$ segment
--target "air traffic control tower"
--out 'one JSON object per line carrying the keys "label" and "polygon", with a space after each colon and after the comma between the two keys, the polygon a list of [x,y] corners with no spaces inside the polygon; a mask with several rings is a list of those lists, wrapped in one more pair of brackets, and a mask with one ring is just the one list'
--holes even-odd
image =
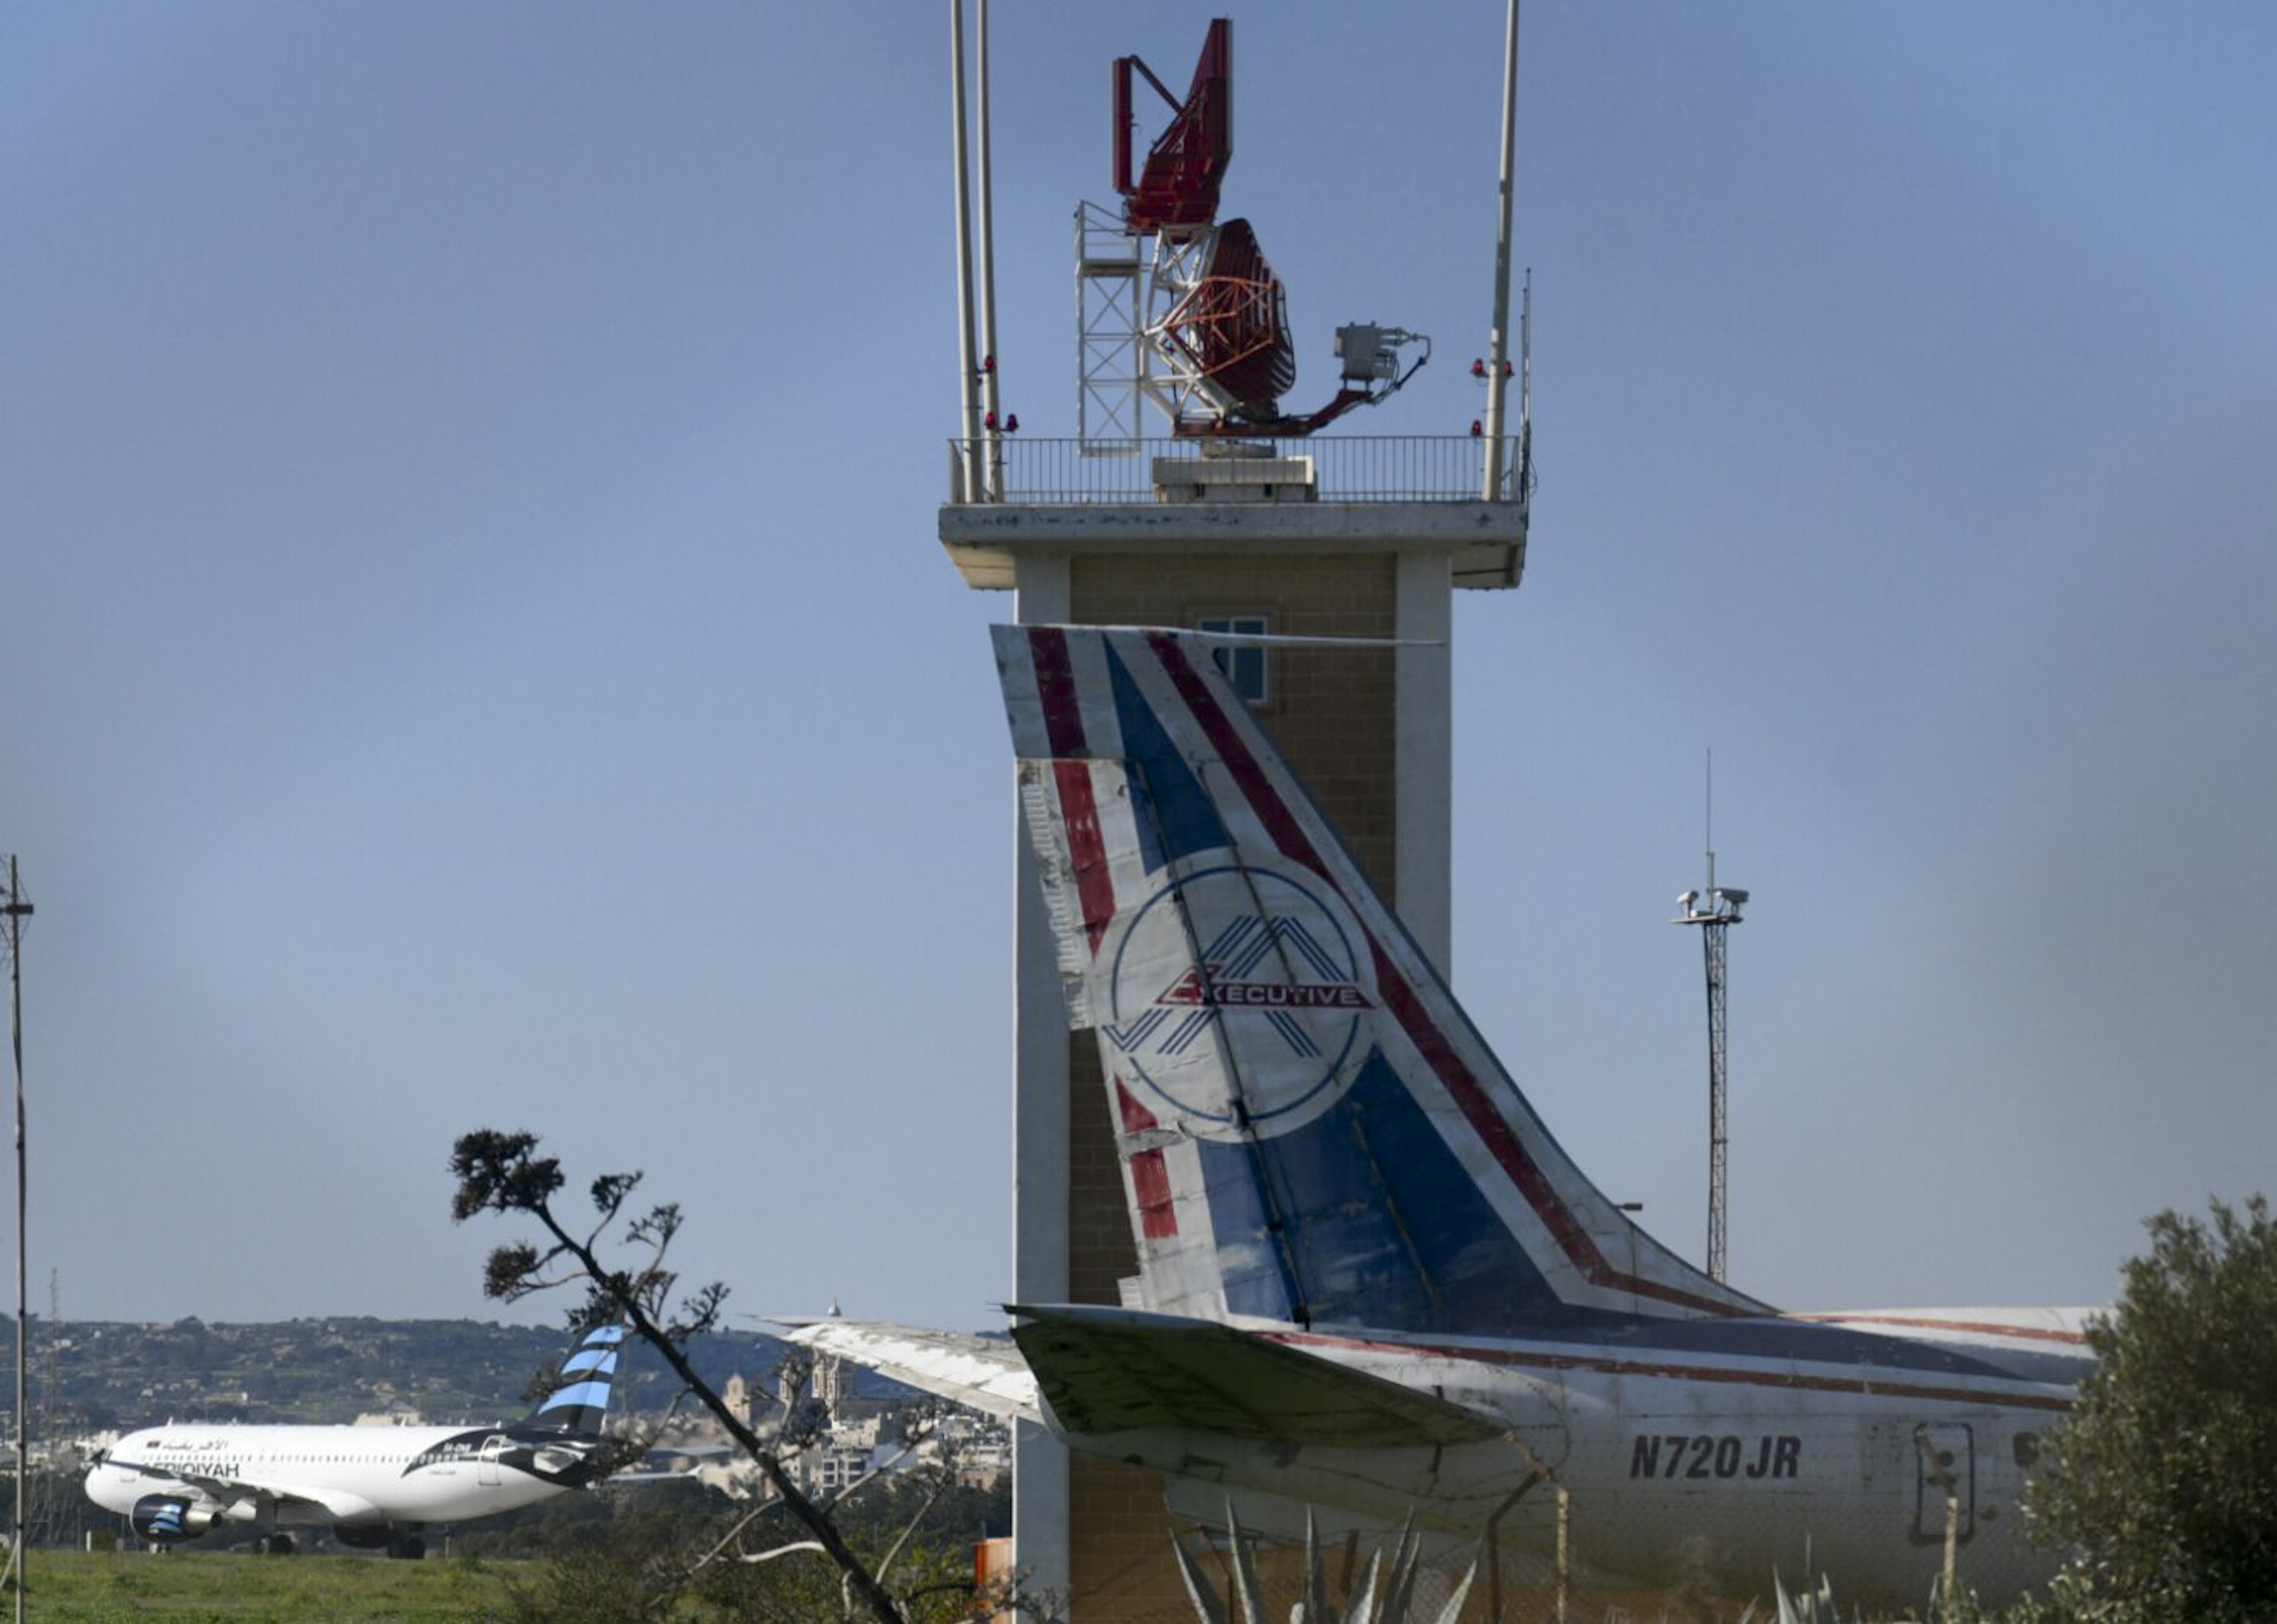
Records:
{"label": "air traffic control tower", "polygon": [[[1280,286],[1246,221],[1217,219],[1218,184],[1230,155],[1230,28],[1214,22],[1186,98],[1176,101],[1135,57],[1115,65],[1117,210],[1084,204],[1076,218],[1079,434],[1068,439],[1024,437],[998,415],[993,331],[976,361],[970,298],[964,320],[965,423],[950,446],[950,498],[939,510],[939,540],[969,587],[1013,593],[1019,622],[1180,626],[1229,634],[1216,656],[1443,974],[1449,969],[1452,591],[1516,588],[1525,560],[1530,461],[1522,389],[1517,432],[1502,431],[1508,328],[1509,109],[1507,97],[1496,303],[1485,420],[1454,436],[1318,436],[1329,421],[1394,393],[1428,352],[1428,339],[1397,329],[1356,325],[1337,332],[1338,392],[1325,408],[1293,416],[1280,404],[1295,372]],[[1138,1265],[1094,1033],[1070,1031],[1056,956],[1027,837],[1016,810],[1015,1302],[1116,1304]],[[1041,1430],[1023,1426],[1015,1450],[1015,1560],[1032,1585],[1068,1594],[1075,1623],[1184,1615],[1162,1479],[1148,1469],[1071,1455]],[[1131,151],[1134,80],[1169,103],[1168,126],[1140,160]],[[979,141],[982,319],[990,330],[986,135]],[[1375,639],[1373,646],[1334,648],[1238,641],[1252,636]],[[966,175],[961,18],[956,80],[960,192]],[[986,130],[986,12],[979,78]],[[961,198],[961,264],[972,263]]]}

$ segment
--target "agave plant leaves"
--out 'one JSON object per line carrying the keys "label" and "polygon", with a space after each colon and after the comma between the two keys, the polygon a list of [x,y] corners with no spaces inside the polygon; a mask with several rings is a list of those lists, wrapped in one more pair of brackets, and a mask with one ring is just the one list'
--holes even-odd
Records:
{"label": "agave plant leaves", "polygon": [[[1316,1520],[1308,1511],[1302,1599],[1291,1609],[1289,1624],[1456,1624],[1478,1574],[1478,1554],[1445,1599],[1435,1606],[1416,1597],[1423,1547],[1410,1518],[1392,1543],[1389,1567],[1382,1546],[1371,1555],[1363,1578],[1339,1612],[1332,1600]],[[1230,1605],[1187,1548],[1173,1540],[1173,1553],[1200,1624],[1271,1624],[1258,1574],[1254,1548],[1229,1502],[1226,1526],[1233,1598]]]}

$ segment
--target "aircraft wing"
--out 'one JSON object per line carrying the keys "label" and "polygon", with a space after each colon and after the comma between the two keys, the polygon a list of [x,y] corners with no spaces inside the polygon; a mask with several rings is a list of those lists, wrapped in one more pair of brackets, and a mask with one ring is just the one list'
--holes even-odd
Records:
{"label": "aircraft wing", "polygon": [[1364,1447],[1449,1445],[1500,1437],[1505,1429],[1496,1420],[1449,1400],[1219,1323],[1118,1308],[1014,1306],[1023,1322],[1012,1333],[1061,1426],[1073,1432],[1101,1433],[1152,1428],[1185,1429],[1277,1443]]}
{"label": "aircraft wing", "polygon": [[240,1486],[247,1491],[262,1495],[279,1502],[295,1502],[321,1508],[339,1522],[369,1522],[382,1518],[381,1507],[366,1498],[333,1488],[315,1489],[273,1483],[247,1483]]}
{"label": "aircraft wing", "polygon": [[379,1507],[363,1498],[332,1488],[315,1488],[199,1473],[175,1466],[154,1465],[110,1459],[103,1462],[115,1469],[133,1471],[153,1479],[187,1485],[222,1506],[248,1498],[316,1506],[339,1521],[369,1520],[379,1515]]}
{"label": "aircraft wing", "polygon": [[786,1339],[819,1352],[845,1357],[902,1383],[1006,1421],[1042,1422],[1036,1382],[1017,1346],[1005,1339],[834,1318],[794,1324]]}

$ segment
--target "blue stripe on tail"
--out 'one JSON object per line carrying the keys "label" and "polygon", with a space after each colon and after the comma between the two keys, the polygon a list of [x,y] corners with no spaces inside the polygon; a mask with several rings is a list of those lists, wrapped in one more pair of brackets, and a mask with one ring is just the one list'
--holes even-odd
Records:
{"label": "blue stripe on tail", "polygon": [[1275,1249],[1255,1182],[1257,1171],[1270,1181],[1309,1323],[1443,1334],[1492,1334],[1557,1315],[1557,1298],[1378,1050],[1371,1053],[1352,1090],[1321,1116],[1296,1129],[1252,1145],[1206,1142],[1199,1145],[1230,1311],[1288,1321],[1298,1317],[1270,1257]]}
{"label": "blue stripe on tail", "polygon": [[607,1382],[587,1382],[560,1389],[547,1398],[539,1408],[541,1414],[574,1407],[606,1407],[613,1389]]}
{"label": "blue stripe on tail", "polygon": [[1126,767],[1129,773],[1143,862],[1148,873],[1160,870],[1168,862],[1228,843],[1220,816],[1111,645],[1105,649]]}
{"label": "blue stripe on tail", "polygon": [[563,1358],[554,1376],[558,1384],[537,1403],[529,1420],[567,1432],[598,1433],[603,1430],[620,1362],[625,1327],[606,1324],[589,1330]]}

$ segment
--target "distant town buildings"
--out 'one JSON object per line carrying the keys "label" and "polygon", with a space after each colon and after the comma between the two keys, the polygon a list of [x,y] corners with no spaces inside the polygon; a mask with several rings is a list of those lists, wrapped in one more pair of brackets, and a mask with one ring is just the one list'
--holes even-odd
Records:
{"label": "distant town buildings", "polygon": [[[926,1423],[914,1440],[910,1438],[902,1399],[859,1391],[860,1372],[840,1358],[818,1358],[798,1396],[819,1408],[819,1432],[811,1445],[788,1452],[785,1464],[801,1492],[826,1500],[872,1475],[900,1475],[925,1467],[946,1466],[966,1486],[988,1489],[1010,1469],[1011,1441],[1009,1428],[979,1413],[953,1408],[936,1414],[929,1403]],[[657,1441],[656,1458],[667,1470],[685,1471],[732,1494],[756,1491],[757,1468],[740,1456],[726,1430],[708,1413],[689,1413]],[[723,1383],[720,1395],[730,1414],[766,1439],[781,1425],[781,1407],[766,1385],[738,1372]]]}

